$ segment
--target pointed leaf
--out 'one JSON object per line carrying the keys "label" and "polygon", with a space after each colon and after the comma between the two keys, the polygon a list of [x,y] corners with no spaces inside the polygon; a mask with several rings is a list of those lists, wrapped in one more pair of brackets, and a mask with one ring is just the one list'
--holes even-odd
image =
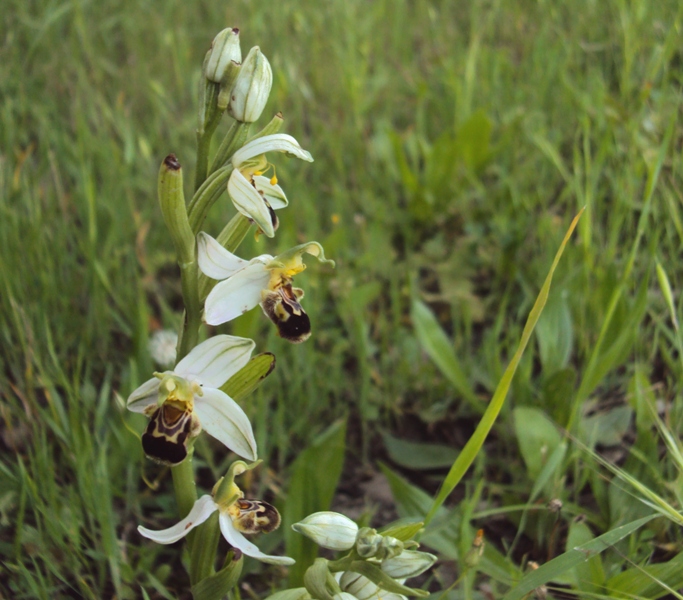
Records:
{"label": "pointed leaf", "polygon": [[625,537],[636,531],[653,519],[659,516],[659,514],[652,514],[612,530],[587,543],[577,547],[555,558],[529,573],[511,590],[504,596],[502,600],[520,600],[535,589],[543,585],[576,566],[609,548]]}
{"label": "pointed leaf", "polygon": [[218,572],[200,581],[192,587],[192,596],[194,600],[219,600],[225,597],[232,589],[238,581],[241,574],[243,563],[243,557],[236,561],[231,560],[232,553],[228,557],[229,562]]}
{"label": "pointed leaf", "polygon": [[236,401],[240,401],[255,391],[262,382],[273,372],[276,362],[275,356],[269,352],[265,352],[254,357],[243,368],[232,376],[220,389]]}

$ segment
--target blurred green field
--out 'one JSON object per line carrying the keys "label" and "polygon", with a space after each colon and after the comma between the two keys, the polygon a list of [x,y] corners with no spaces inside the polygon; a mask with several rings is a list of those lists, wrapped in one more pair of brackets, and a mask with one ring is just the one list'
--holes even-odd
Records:
{"label": "blurred green field", "polygon": [[[296,347],[283,342],[257,310],[218,330],[248,337],[278,357],[276,371],[246,402],[264,462],[252,489],[275,498],[286,520],[280,533],[263,542],[271,549],[286,537],[287,550],[305,565],[309,552],[286,531],[299,509],[328,503],[339,471],[320,469],[330,480],[314,483],[304,461],[321,460],[319,435],[335,441],[325,460],[347,461],[341,481],[346,491],[381,471],[389,481],[398,516],[422,517],[451,462],[476,425],[520,338],[522,327],[571,219],[585,205],[585,213],[555,275],[551,295],[494,431],[467,479],[422,538],[442,559],[427,588],[446,589],[457,579],[477,528],[485,529],[486,553],[448,593],[448,598],[500,598],[532,560],[539,563],[653,511],[640,498],[656,493],[672,516],[655,520],[611,549],[554,579],[582,597],[661,597],[683,587],[680,521],[683,463],[676,444],[683,424],[681,315],[683,236],[682,1],[542,0],[271,2],[3,1],[0,39],[0,598],[139,598],[188,598],[180,545],[159,547],[138,537],[137,524],[159,528],[175,521],[171,475],[142,456],[139,438],[145,419],[124,411],[122,399],[154,369],[147,345],[152,329],[178,327],[181,301],[177,268],[156,201],[156,175],[162,157],[174,151],[189,175],[194,167],[196,98],[202,58],[215,33],[227,25],[240,27],[243,52],[258,44],[272,63],[275,84],[262,122],[282,110],[285,126],[315,158],[314,164],[273,158],[290,201],[275,240],[248,238],[239,254],[276,253],[306,240],[317,239],[337,264],[335,271],[313,264],[298,278],[314,328],[312,340]],[[229,463],[222,448],[205,439],[198,447],[200,483],[208,489]],[[286,572],[254,570],[240,594],[254,599],[284,586]],[[205,229],[215,236],[234,210],[225,196],[211,214]],[[361,512],[364,523],[384,514],[368,499]],[[560,514],[545,508],[551,499],[563,501]],[[598,457],[623,469],[615,474]]]}

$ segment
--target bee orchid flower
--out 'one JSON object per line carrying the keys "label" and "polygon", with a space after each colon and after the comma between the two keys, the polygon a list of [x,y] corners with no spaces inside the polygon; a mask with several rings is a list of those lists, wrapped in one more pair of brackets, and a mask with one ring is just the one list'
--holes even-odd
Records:
{"label": "bee orchid flower", "polygon": [[202,272],[209,277],[220,280],[206,298],[204,319],[208,324],[217,325],[227,322],[260,304],[264,312],[276,325],[280,336],[294,343],[304,342],[311,334],[311,321],[299,302],[304,296],[303,290],[291,286],[293,277],[305,269],[302,256],[307,253],[333,266],[334,262],[325,258],[322,246],[316,242],[302,244],[276,257],[262,255],[248,261],[239,258],[221,246],[219,242],[204,232],[200,232],[197,238],[198,246],[198,263]]}
{"label": "bee orchid flower", "polygon": [[202,342],[177,364],[174,370],[156,374],[132,392],[127,401],[128,410],[149,415],[150,421],[142,437],[143,450],[149,458],[168,465],[179,465],[187,456],[189,442],[198,435],[202,429],[240,456],[253,460],[257,458],[256,442],[249,419],[239,405],[219,388],[233,375],[247,364],[255,345],[252,340],[226,335],[219,335]]}
{"label": "bee orchid flower", "polygon": [[234,483],[234,477],[253,467],[258,463],[247,465],[241,461],[236,461],[231,467],[228,475],[215,486],[213,494],[201,496],[195,503],[187,516],[175,525],[165,530],[155,531],[139,526],[138,530],[141,535],[160,544],[171,544],[186,536],[191,530],[203,523],[215,512],[219,511],[219,524],[222,535],[232,547],[249,556],[269,564],[286,565],[294,564],[294,559],[284,556],[272,556],[261,552],[257,546],[245,538],[243,534],[268,533],[278,528],[281,521],[278,510],[267,502],[245,499],[244,494]]}

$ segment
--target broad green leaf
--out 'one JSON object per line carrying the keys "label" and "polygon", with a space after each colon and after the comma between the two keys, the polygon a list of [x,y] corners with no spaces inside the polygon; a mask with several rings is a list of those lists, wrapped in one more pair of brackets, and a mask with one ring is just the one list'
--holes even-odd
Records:
{"label": "broad green leaf", "polygon": [[495,391],[492,399],[475,431],[452,466],[425,519],[426,524],[430,522],[450,494],[465,474],[475,459],[496,419],[502,407],[505,400],[514,375],[536,324],[542,312],[548,297],[553,275],[568,241],[575,228],[582,213],[583,208],[573,220],[556,254],[545,281],[533,306],[523,331],[521,340],[513,357]]}
{"label": "broad green leaf", "polygon": [[518,443],[530,477],[536,479],[549,458],[561,442],[562,438],[555,425],[540,409],[529,407],[516,407],[513,412],[515,428]]}
{"label": "broad green leaf", "polygon": [[394,437],[387,433],[383,433],[382,438],[388,454],[392,461],[403,467],[417,470],[441,468],[450,466],[457,457],[458,453],[454,448],[444,445],[413,442]]}
{"label": "broad green leaf", "polygon": [[245,366],[228,380],[220,389],[238,402],[252,393],[275,368],[276,361],[275,357],[272,353],[266,352],[253,357]]}
{"label": "broad green leaf", "polygon": [[482,413],[482,404],[473,392],[467,377],[453,349],[452,343],[448,338],[430,309],[421,300],[415,299],[412,304],[411,317],[417,337],[424,349],[442,373],[462,396],[473,406],[478,413]]}
{"label": "broad green leaf", "polygon": [[[576,588],[582,591],[595,593],[599,592],[606,579],[601,556],[596,555],[586,561],[575,566],[571,571]],[[595,538],[587,524],[582,521],[573,521],[570,525],[566,545],[568,550],[581,546],[590,542]]]}
{"label": "broad green leaf", "polygon": [[604,587],[612,598],[629,598],[640,597],[654,600],[673,590],[680,590],[683,586],[683,553],[679,553],[668,562],[644,566],[637,566],[622,572],[612,577],[605,583]]}
{"label": "broad green leaf", "polygon": [[539,348],[539,354],[544,374],[553,373],[566,367],[572,352],[573,342],[573,326],[568,302],[563,293],[556,293],[549,297],[547,304],[535,330]]}
{"label": "broad green leaf", "polygon": [[467,166],[473,170],[477,170],[484,166],[490,156],[490,143],[492,127],[491,121],[484,111],[480,109],[472,114],[462,125],[457,133],[456,142],[456,147],[458,152]]}
{"label": "broad green leaf", "polygon": [[517,585],[504,596],[502,600],[520,600],[537,588],[553,580],[579,564],[588,560],[612,546],[625,537],[636,531],[641,527],[660,515],[652,514],[612,530],[587,543],[572,549],[542,565],[537,569],[525,575]]}
{"label": "broad green leaf", "polygon": [[[241,574],[243,562],[243,557],[236,561],[232,560],[218,572],[203,579],[196,584],[192,586],[192,595],[194,600],[220,600],[225,597],[228,593],[237,583]],[[229,553],[229,557],[233,556]]]}
{"label": "broad green leaf", "polygon": [[424,523],[420,521],[421,522],[405,523],[397,523],[382,529],[380,531],[383,535],[393,537],[401,541],[406,541],[412,539],[423,527]]}
{"label": "broad green leaf", "polygon": [[331,426],[316,439],[309,448],[300,453],[293,465],[287,497],[282,511],[284,536],[286,545],[286,554],[297,561],[290,569],[289,586],[298,587],[303,581],[304,572],[313,562],[317,554],[317,546],[309,539],[293,531],[290,526],[312,513],[329,509],[342,469],[345,451],[346,421],[338,421]]}
{"label": "broad green leaf", "polygon": [[607,411],[597,413],[581,419],[582,437],[591,446],[598,444],[606,446],[612,446],[620,444],[629,429],[633,413],[633,409],[629,406],[619,406]]}

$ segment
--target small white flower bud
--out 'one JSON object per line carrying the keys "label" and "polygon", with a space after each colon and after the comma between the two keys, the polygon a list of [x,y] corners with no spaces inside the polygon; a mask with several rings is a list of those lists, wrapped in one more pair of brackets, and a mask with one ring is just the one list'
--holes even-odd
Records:
{"label": "small white flower bud", "polygon": [[381,535],[377,533],[375,529],[364,527],[359,530],[356,543],[356,550],[361,557],[368,558],[375,556],[379,549],[383,539]]}
{"label": "small white flower bud", "polygon": [[349,518],[336,512],[324,511],[311,514],[300,522],[292,525],[294,530],[308,537],[321,547],[339,551],[348,550],[354,546],[359,527]]}
{"label": "small white flower bud", "polygon": [[404,550],[404,544],[399,540],[390,536],[383,536],[380,548],[377,553],[377,557],[381,559],[387,559],[399,556]]}
{"label": "small white flower bud", "polygon": [[205,75],[207,79],[216,83],[220,83],[225,75],[226,70],[231,63],[239,64],[241,61],[241,52],[239,40],[239,29],[235,28],[226,28],[216,35],[213,41],[205,69]]}
{"label": "small white flower bud", "polygon": [[231,115],[238,121],[248,123],[256,121],[260,116],[266,104],[272,85],[272,71],[269,63],[258,47],[254,47],[250,51],[240,69],[236,80],[232,89],[229,108]]}
{"label": "small white flower bud", "polygon": [[425,552],[405,550],[399,556],[385,559],[381,565],[381,569],[387,574],[395,579],[403,579],[417,576],[424,572],[432,566],[436,560],[436,556]]}

